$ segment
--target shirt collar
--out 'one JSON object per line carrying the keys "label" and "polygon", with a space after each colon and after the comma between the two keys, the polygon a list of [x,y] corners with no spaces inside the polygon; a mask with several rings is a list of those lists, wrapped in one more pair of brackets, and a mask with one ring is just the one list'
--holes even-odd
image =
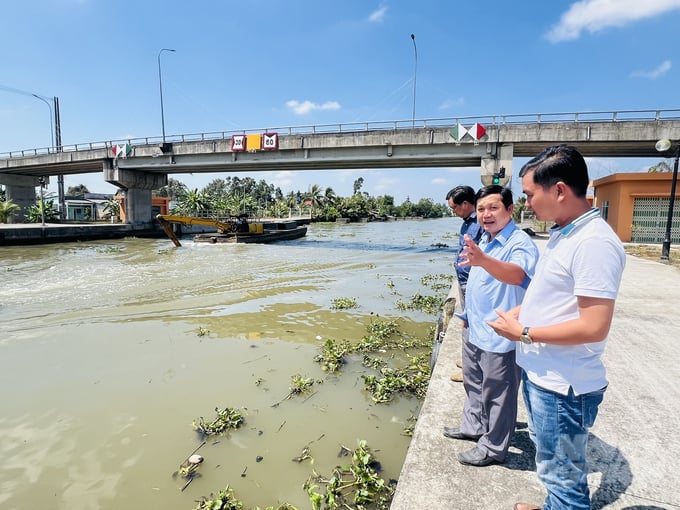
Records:
{"label": "shirt collar", "polygon": [[559,233],[561,235],[566,237],[570,235],[575,229],[593,219],[600,217],[600,212],[598,208],[593,207],[567,225],[561,228],[559,226],[555,225],[550,229],[550,235]]}
{"label": "shirt collar", "polygon": [[491,243],[496,241],[502,245],[506,243],[512,232],[518,228],[514,221],[515,220],[510,220],[508,224],[500,231],[496,235],[491,241],[489,233],[485,231],[483,235],[487,243]]}

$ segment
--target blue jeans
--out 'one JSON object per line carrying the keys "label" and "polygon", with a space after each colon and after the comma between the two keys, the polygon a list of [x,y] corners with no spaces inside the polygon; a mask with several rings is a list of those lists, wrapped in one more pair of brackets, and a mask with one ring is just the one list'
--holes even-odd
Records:
{"label": "blue jeans", "polygon": [[567,396],[541,388],[529,381],[524,371],[522,377],[524,398],[529,417],[529,431],[536,448],[536,463],[538,477],[547,490],[547,497],[542,510],[572,509],[577,510],[590,510],[591,506],[587,477],[588,471],[586,457],[588,430],[593,425],[603,398],[606,387],[596,391],[575,396],[571,387]]}

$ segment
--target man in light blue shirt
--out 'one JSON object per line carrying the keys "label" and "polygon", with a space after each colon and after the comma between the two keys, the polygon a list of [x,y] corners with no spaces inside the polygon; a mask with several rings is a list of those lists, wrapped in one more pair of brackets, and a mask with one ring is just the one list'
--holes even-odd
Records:
{"label": "man in light blue shirt", "polygon": [[467,236],[463,264],[471,267],[467,285],[465,309],[460,316],[470,329],[469,341],[463,345],[463,373],[466,396],[460,428],[444,427],[444,435],[450,438],[476,441],[476,446],[459,454],[458,459],[463,465],[483,466],[504,461],[515,426],[517,410],[517,396],[521,372],[515,362],[515,343],[497,334],[487,323],[497,317],[496,310],[510,309],[520,304],[533,274],[538,256],[538,249],[529,236],[517,227],[512,219],[513,199],[511,190],[497,185],[482,187],[476,194],[476,207],[478,220],[486,232],[478,245]]}

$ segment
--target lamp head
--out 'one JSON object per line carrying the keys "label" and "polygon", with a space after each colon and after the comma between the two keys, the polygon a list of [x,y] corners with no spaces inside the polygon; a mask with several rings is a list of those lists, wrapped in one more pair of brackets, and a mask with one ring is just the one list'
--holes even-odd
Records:
{"label": "lamp head", "polygon": [[662,139],[658,141],[657,141],[655,145],[655,149],[659,152],[665,152],[671,149],[672,143],[669,139]]}

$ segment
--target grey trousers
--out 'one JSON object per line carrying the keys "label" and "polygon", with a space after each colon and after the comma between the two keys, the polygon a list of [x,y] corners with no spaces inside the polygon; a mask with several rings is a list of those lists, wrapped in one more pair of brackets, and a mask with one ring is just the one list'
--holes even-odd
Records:
{"label": "grey trousers", "polygon": [[516,424],[517,410],[517,399],[521,370],[515,363],[515,352],[501,353],[486,352],[468,341],[463,343],[463,382],[466,394],[460,431],[467,435],[481,436],[476,445],[490,457],[499,462],[504,462]]}

